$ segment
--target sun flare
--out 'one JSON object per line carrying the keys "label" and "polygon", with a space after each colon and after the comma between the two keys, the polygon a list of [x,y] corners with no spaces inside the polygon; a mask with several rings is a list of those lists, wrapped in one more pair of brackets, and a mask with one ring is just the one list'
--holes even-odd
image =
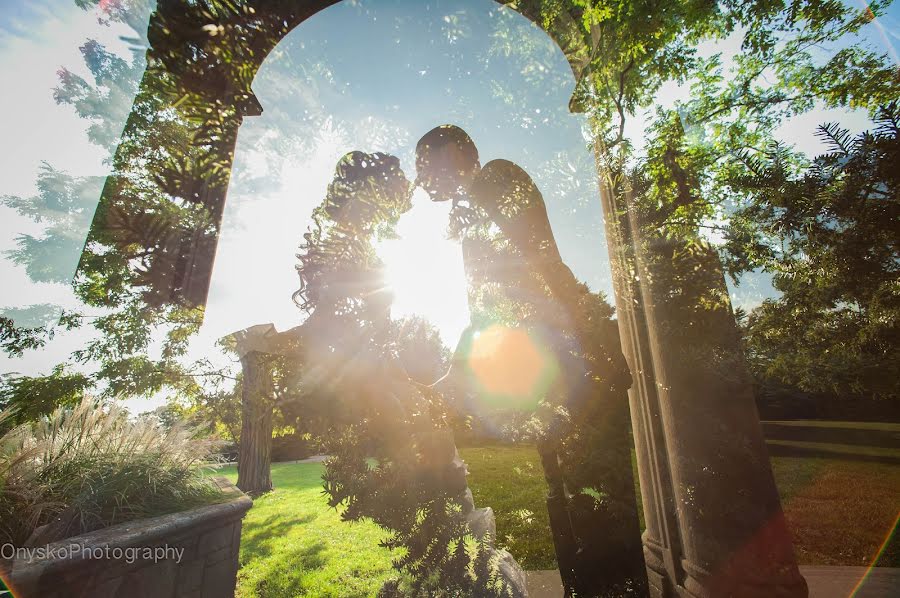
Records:
{"label": "sun flare", "polygon": [[381,240],[377,247],[378,256],[385,262],[387,285],[394,295],[391,317],[398,318],[417,315],[424,318],[437,327],[445,344],[452,349],[469,322],[466,281],[460,244],[447,238],[449,204],[431,202],[421,189],[413,197],[413,209],[402,217],[397,226],[398,239]]}

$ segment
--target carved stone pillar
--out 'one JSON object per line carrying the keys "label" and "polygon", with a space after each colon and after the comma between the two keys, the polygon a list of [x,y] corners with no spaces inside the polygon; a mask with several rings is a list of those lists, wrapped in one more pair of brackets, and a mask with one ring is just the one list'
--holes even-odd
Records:
{"label": "carved stone pillar", "polygon": [[273,398],[271,394],[271,381],[269,372],[266,366],[267,355],[253,350],[241,357],[243,374],[242,395],[242,419],[238,467],[238,488],[252,495],[270,491],[272,487],[270,471],[271,461],[271,441],[273,429]]}
{"label": "carved stone pillar", "polygon": [[209,17],[188,10],[183,2],[161,2],[151,17],[148,33],[147,65],[113,160],[113,169],[105,182],[76,276],[80,281],[109,275],[109,263],[128,263],[128,272],[122,274],[133,288],[140,288],[144,301],[151,307],[170,305],[196,307],[205,305],[212,270],[238,132],[244,116],[261,114],[262,109],[249,86],[238,74],[242,65],[221,59],[207,47],[216,41],[203,30]]}
{"label": "carved stone pillar", "polygon": [[[645,315],[642,303],[632,237],[626,209],[618,201],[607,185],[600,183],[600,196],[604,214],[606,237],[612,272],[617,317],[622,349],[632,373],[633,383],[628,393],[631,413],[631,420],[640,485],[645,528],[642,535],[650,595],[656,598],[674,597],[675,585],[680,577],[680,550],[673,494],[667,456],[667,450]],[[598,171],[603,171],[598,147]]]}
{"label": "carved stone pillar", "polygon": [[718,256],[712,248],[691,248],[680,242],[659,239],[640,245],[645,254],[640,259],[650,348],[653,360],[682,549],[683,586],[687,595],[701,597],[736,596],[807,596],[805,580],[800,576],[767,453],[736,326]]}
{"label": "carved stone pillar", "polygon": [[273,356],[270,349],[274,348],[277,334],[272,324],[254,326],[231,334],[242,366],[241,407],[241,434],[239,446],[238,473],[237,487],[253,496],[272,490],[271,471],[271,441],[273,430],[273,412],[274,406],[273,385],[269,364]]}
{"label": "carved stone pillar", "polygon": [[[643,538],[652,597],[681,595],[701,597],[736,596],[807,596],[806,584],[799,572],[770,466],[722,270],[716,252],[656,236],[644,240],[626,208],[608,186],[601,184],[608,243],[613,268],[619,326],[625,355],[636,379],[630,397],[646,528]],[[602,174],[601,151],[598,147],[598,167]]]}

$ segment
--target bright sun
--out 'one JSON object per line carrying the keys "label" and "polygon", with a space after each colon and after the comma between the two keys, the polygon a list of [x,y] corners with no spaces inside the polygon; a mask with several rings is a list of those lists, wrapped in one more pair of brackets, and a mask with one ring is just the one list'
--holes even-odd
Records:
{"label": "bright sun", "polygon": [[413,197],[413,209],[400,218],[397,228],[399,239],[381,241],[376,250],[387,267],[387,282],[394,294],[391,317],[398,318],[414,315],[422,316],[439,329],[443,341],[452,351],[469,321],[466,282],[460,243],[446,239],[450,203],[433,203],[422,190],[418,189]]}

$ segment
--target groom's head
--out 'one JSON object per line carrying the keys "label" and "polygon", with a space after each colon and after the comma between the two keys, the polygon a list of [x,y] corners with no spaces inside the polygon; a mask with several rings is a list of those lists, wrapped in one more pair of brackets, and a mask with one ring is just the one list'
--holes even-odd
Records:
{"label": "groom's head", "polygon": [[477,148],[472,140],[464,130],[454,125],[441,125],[426,133],[419,141],[416,147],[417,182],[429,195],[433,201],[444,201],[457,196],[471,185],[473,179],[480,169],[480,165]]}

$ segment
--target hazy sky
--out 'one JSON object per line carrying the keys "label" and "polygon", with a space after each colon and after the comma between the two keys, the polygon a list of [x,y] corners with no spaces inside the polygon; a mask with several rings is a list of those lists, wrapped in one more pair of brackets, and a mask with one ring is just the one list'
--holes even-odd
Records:
{"label": "hazy sky", "polygon": [[[419,136],[440,123],[454,123],[466,129],[478,145],[483,163],[495,158],[511,159],[529,172],[543,192],[563,258],[592,289],[612,292],[593,158],[583,134],[584,118],[566,109],[575,82],[564,56],[543,31],[517,14],[489,0],[348,0],[322,11],[295,29],[266,60],[252,86],[264,108],[263,116],[247,118],[241,128],[204,328],[191,353],[202,356],[219,336],[253,324],[274,322],[280,330],[298,324],[302,317],[290,298],[298,283],[294,268],[297,246],[342,154],[352,150],[383,151],[399,156],[409,179],[415,178],[412,151]],[[122,25],[100,25],[96,14],[79,10],[71,0],[0,0],[0,72],[6,91],[0,95],[0,139],[5,146],[0,167],[0,195],[32,195],[41,161],[77,175],[103,175],[105,152],[87,142],[84,124],[69,106],[56,106],[51,95],[60,66],[87,76],[78,48],[92,37],[130,60],[130,45],[119,38],[136,34]],[[447,206],[431,205],[418,194],[413,211],[400,222],[401,241],[385,244],[381,251],[394,269],[397,315],[417,310],[436,322],[450,345],[466,322],[465,299],[458,248],[442,239]],[[23,270],[0,258],[0,310],[47,302],[68,304],[73,300],[66,286],[30,283]],[[862,116],[816,111],[785,124],[781,135],[811,153],[819,149],[813,133],[820,122],[840,119],[857,131],[866,125]],[[85,339],[73,334],[46,350],[22,360],[0,360],[0,371],[45,372]],[[11,248],[18,233],[41,230],[0,206],[0,251]],[[884,49],[897,42],[898,7],[892,7],[887,17],[869,31],[868,40]],[[686,93],[670,84],[660,92],[659,101],[667,105]],[[738,289],[735,303],[752,305],[759,297],[753,290]],[[631,119],[627,133],[640,145],[642,118]],[[738,44],[727,43],[702,48],[703,52],[735,53]]]}

